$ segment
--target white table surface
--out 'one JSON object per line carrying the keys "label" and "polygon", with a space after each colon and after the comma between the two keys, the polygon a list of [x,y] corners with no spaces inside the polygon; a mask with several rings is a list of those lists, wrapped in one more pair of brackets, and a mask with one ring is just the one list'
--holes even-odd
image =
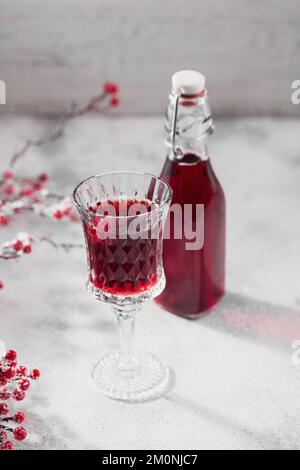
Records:
{"label": "white table surface", "polygon": [[[46,449],[299,449],[300,367],[291,364],[292,342],[300,337],[299,239],[300,227],[300,161],[299,120],[238,119],[217,122],[217,132],[211,139],[210,147],[214,166],[226,192],[228,206],[227,295],[215,310],[197,321],[188,321],[164,312],[154,303],[147,304],[137,319],[136,347],[154,352],[173,368],[177,381],[166,397],[143,404],[126,404],[95,395],[89,383],[89,373],[94,362],[117,347],[115,320],[108,306],[91,299],[85,289],[85,256],[84,249],[65,254],[46,245],[36,246],[32,255],[17,261],[0,262],[0,277],[7,285],[1,293],[0,336],[10,348],[16,348],[23,363],[41,368],[42,377],[22,404],[28,415],[29,439],[22,444],[23,448]],[[158,173],[164,161],[162,118],[109,118],[85,117],[70,124],[63,141],[30,153],[19,166],[19,172],[37,173],[46,169],[51,177],[50,188],[70,194],[77,181],[95,173],[119,169],[129,169]],[[83,240],[80,224],[19,216],[12,225],[1,229],[1,240],[8,239],[20,230],[29,230],[34,236],[52,234],[56,240],[75,242]],[[51,123],[22,118],[0,119],[1,167],[5,168],[10,154],[25,137],[41,134]]]}

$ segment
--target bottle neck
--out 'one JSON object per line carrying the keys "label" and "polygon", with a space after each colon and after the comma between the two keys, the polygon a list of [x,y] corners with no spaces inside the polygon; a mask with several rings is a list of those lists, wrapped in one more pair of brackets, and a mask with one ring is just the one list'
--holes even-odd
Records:
{"label": "bottle neck", "polygon": [[185,155],[195,155],[201,160],[208,160],[207,141],[207,136],[213,132],[212,118],[206,91],[202,96],[192,97],[181,96],[172,93],[169,97],[165,121],[165,128],[167,135],[165,142],[168,149],[169,158],[173,160],[183,160]]}
{"label": "bottle neck", "polygon": [[182,141],[179,140],[178,145],[180,145],[180,153],[175,153],[173,150],[172,145],[169,145],[166,141],[168,152],[167,150],[167,155],[170,160],[185,163],[195,163],[199,161],[205,161],[209,159],[207,137],[205,136],[200,140],[194,140],[190,142]]}

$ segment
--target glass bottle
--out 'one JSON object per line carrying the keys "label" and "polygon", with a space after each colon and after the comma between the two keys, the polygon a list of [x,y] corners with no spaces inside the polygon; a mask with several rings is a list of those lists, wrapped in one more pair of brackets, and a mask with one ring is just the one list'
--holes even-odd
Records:
{"label": "glass bottle", "polygon": [[[207,149],[207,137],[212,131],[212,118],[209,105],[204,76],[200,73],[188,70],[175,73],[172,78],[172,89],[168,103],[165,122],[167,157],[160,177],[172,187],[173,197],[169,220],[169,234],[165,233],[164,246],[164,264],[167,283],[164,291],[156,300],[161,306],[172,313],[189,318],[197,317],[213,307],[220,299],[224,293],[225,273],[225,199],[223,189],[214,172]],[[186,235],[186,226],[191,226],[195,234],[195,242],[191,243],[190,234]],[[171,211],[174,203],[182,209],[182,217]],[[188,206],[192,207],[191,211],[185,210]],[[203,210],[198,211],[197,207]]]}

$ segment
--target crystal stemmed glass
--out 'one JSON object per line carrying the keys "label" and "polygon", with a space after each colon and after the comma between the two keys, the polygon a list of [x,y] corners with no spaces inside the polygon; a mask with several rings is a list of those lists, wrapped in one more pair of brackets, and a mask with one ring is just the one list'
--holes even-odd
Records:
{"label": "crystal stemmed glass", "polygon": [[120,344],[120,351],[105,357],[96,364],[92,373],[93,382],[101,392],[115,399],[131,401],[147,400],[163,393],[168,386],[169,370],[153,354],[132,351],[132,344],[135,317],[144,303],[159,295],[165,287],[165,279],[162,262],[163,230],[172,196],[172,191],[168,185],[157,177],[148,174],[129,172],[114,172],[94,176],[80,183],[74,190],[74,199],[81,218],[86,243],[88,270],[87,290],[98,300],[110,303],[118,321]]}

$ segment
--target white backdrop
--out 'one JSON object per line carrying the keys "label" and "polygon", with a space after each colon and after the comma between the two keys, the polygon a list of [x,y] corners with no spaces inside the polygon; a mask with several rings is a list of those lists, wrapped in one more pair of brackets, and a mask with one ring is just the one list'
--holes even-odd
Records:
{"label": "white backdrop", "polygon": [[291,82],[300,77],[300,0],[73,0],[0,0],[0,78],[7,82],[7,101],[6,110],[35,111],[50,113],[61,111],[74,99],[82,100],[96,92],[104,79],[117,80],[122,87],[123,108],[119,111],[126,113],[160,113],[164,109],[171,73],[179,69],[189,67],[198,69],[206,74],[214,112],[221,114],[241,114],[270,113],[292,115],[299,114],[299,107],[291,104]]}

